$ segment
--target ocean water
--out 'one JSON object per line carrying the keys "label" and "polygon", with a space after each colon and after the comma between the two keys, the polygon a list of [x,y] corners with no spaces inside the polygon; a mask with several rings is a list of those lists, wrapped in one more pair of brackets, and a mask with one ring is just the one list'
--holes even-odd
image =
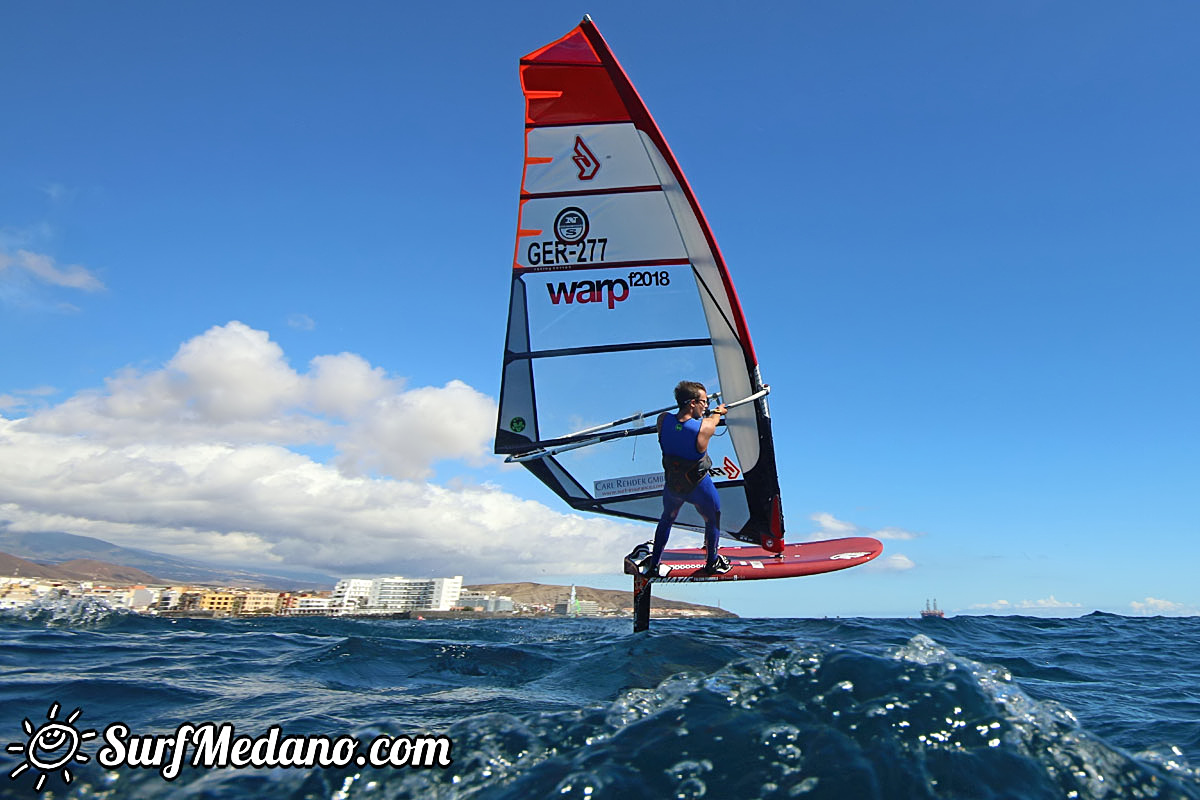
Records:
{"label": "ocean water", "polygon": [[[1077,619],[962,617],[943,619],[760,619],[653,621],[650,632],[633,635],[629,619],[569,619],[396,621],[305,618],[246,620],[164,620],[115,611],[96,603],[62,603],[0,613],[0,797],[111,798],[1076,798],[1200,798],[1200,618],[1133,618],[1096,614]],[[110,728],[118,722],[146,742],[173,735],[182,724],[227,723],[268,750],[271,727],[284,739],[306,735],[406,742],[396,755],[406,766],[184,767],[168,781],[165,767],[105,767],[97,762]],[[42,731],[55,724],[92,737],[63,744]],[[449,766],[412,766],[436,752]],[[428,736],[425,751],[409,746]]]}

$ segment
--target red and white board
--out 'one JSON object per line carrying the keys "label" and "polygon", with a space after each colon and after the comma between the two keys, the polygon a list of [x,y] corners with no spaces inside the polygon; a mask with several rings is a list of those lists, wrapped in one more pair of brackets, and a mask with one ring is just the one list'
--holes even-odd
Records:
{"label": "red and white board", "polygon": [[[881,542],[869,537],[853,537],[832,540],[787,544],[780,553],[773,553],[758,547],[724,547],[719,551],[730,560],[732,567],[729,572],[713,575],[705,570],[706,552],[703,548],[665,550],[660,563],[660,576],[648,578],[653,583],[754,580],[804,576],[831,572],[860,565],[877,557],[884,550]],[[624,571],[628,574],[638,574],[635,563],[626,558]]]}

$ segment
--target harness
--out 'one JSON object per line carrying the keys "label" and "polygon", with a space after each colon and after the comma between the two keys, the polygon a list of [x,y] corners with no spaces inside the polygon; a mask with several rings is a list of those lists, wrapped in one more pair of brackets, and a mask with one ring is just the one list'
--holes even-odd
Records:
{"label": "harness", "polygon": [[691,460],[664,454],[663,459],[666,485],[670,492],[679,496],[685,496],[691,493],[707,474],[712,465],[711,460],[707,454],[697,460]]}

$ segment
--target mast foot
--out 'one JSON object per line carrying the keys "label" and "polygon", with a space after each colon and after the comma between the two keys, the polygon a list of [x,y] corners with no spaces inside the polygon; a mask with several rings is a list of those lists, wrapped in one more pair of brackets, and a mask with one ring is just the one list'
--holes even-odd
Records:
{"label": "mast foot", "polygon": [[633,584],[634,633],[648,630],[649,625],[651,598],[651,581],[645,576],[636,572],[633,577]]}

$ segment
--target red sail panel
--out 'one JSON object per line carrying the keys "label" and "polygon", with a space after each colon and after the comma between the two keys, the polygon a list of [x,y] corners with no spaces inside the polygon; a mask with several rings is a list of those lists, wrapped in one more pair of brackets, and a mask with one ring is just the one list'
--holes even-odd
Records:
{"label": "red sail panel", "polygon": [[584,64],[599,65],[600,61],[588,40],[581,27],[577,27],[559,39],[523,57],[520,63],[534,62],[551,63],[556,62],[576,64]]}
{"label": "red sail panel", "polygon": [[521,67],[522,84],[527,100],[526,123],[532,125],[577,124],[603,122],[622,122],[630,119],[624,103],[605,71],[598,66],[571,66],[535,64]]}

